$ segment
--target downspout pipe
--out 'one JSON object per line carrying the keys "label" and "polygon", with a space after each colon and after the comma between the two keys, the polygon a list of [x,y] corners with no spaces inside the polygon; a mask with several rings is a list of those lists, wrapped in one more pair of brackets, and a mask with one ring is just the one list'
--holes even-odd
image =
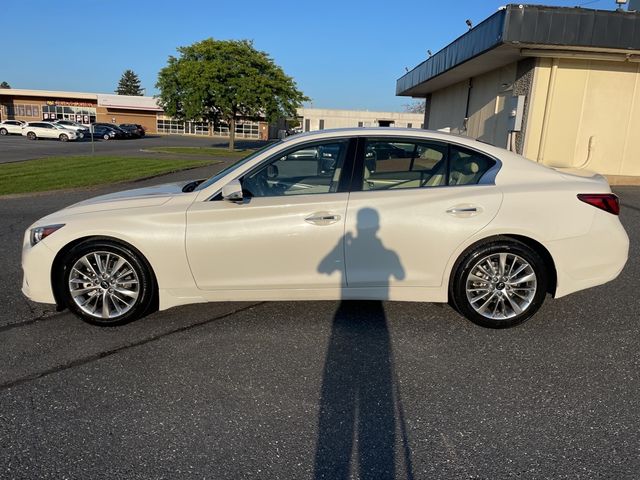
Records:
{"label": "downspout pipe", "polygon": [[469,114],[471,97],[473,85],[473,77],[470,77],[468,83],[467,99],[466,100],[465,113],[463,121],[463,128],[466,135],[468,128]]}

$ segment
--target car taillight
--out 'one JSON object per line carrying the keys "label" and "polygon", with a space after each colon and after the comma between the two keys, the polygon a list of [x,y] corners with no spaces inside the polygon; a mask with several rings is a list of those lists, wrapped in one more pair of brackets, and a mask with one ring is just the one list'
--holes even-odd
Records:
{"label": "car taillight", "polygon": [[619,215],[620,209],[619,198],[614,194],[577,194],[578,199],[597,208],[601,209],[607,212],[615,215]]}

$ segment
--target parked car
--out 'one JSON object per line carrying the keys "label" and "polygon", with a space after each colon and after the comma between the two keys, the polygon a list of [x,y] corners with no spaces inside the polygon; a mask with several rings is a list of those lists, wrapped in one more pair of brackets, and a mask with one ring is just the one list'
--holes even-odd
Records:
{"label": "parked car", "polygon": [[22,128],[25,124],[25,122],[17,120],[6,120],[1,122],[0,123],[0,135],[4,135],[13,134],[22,135]]}
{"label": "parked car", "polygon": [[118,125],[109,123],[94,123],[93,126],[96,127],[104,127],[109,128],[115,131],[119,134],[114,138],[131,138],[132,134],[121,128]]}
{"label": "parked car", "polygon": [[92,126],[93,132],[93,138],[100,138],[106,140],[116,139],[120,139],[125,138],[125,134],[119,129],[115,129],[109,126],[104,125],[100,124],[95,124]]}
{"label": "parked car", "polygon": [[[130,321],[154,309],[207,301],[310,300],[384,300],[449,302],[458,312],[479,325],[495,328],[511,327],[526,321],[539,309],[548,294],[557,298],[616,279],[628,259],[629,239],[619,220],[619,202],[604,177],[590,172],[548,168],[508,151],[464,137],[416,129],[356,128],[299,134],[265,147],[205,180],[167,184],[105,195],[75,204],[34,222],[25,233],[22,258],[24,294],[34,301],[57,304],[93,324],[112,325]],[[365,162],[369,144],[382,142],[413,153],[395,169],[369,170]],[[327,159],[321,152],[330,152],[332,172],[305,167],[312,157],[319,164]],[[306,152],[302,162],[296,152]]]}
{"label": "parked car", "polygon": [[75,131],[77,135],[80,139],[87,137],[90,135],[88,126],[75,122],[68,120],[58,120],[51,122],[61,126],[68,129]]}
{"label": "parked car", "polygon": [[31,140],[35,140],[39,138],[45,138],[58,139],[64,142],[77,139],[78,137],[75,131],[52,122],[43,122],[28,122],[22,129],[22,135]]}
{"label": "parked car", "polygon": [[143,126],[138,124],[120,124],[119,127],[127,132],[131,133],[132,136],[137,137],[142,137],[146,134],[145,130]]}

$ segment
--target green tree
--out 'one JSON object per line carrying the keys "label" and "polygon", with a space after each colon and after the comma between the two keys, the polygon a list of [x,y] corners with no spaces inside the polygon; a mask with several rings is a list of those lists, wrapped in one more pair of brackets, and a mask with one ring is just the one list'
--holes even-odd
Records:
{"label": "green tree", "polygon": [[141,87],[140,79],[134,71],[127,68],[122,75],[117,88],[115,92],[119,95],[143,96],[143,90]]}
{"label": "green tree", "polygon": [[5,81],[4,81],[0,83],[0,88],[4,88],[9,89],[12,87]]}
{"label": "green tree", "polygon": [[284,73],[283,69],[274,63],[267,53],[255,49],[251,40],[235,40],[221,41],[210,38],[178,49],[179,57],[170,56],[167,65],[159,73],[156,86],[159,90],[159,103],[168,115],[187,121],[207,121],[217,124],[221,121],[228,123],[230,134],[229,150],[233,150],[235,146],[235,126],[237,116],[253,118],[262,117],[271,122],[283,117],[295,117],[297,108],[308,99],[297,87],[295,81]]}

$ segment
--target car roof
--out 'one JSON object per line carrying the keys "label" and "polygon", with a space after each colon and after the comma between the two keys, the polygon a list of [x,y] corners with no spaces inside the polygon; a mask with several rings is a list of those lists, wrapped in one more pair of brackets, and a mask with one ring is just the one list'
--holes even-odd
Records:
{"label": "car roof", "polygon": [[454,143],[482,151],[490,155],[498,155],[506,150],[467,136],[439,131],[413,128],[385,127],[351,127],[349,128],[340,128],[300,133],[286,137],[282,142],[294,144],[300,141],[329,138],[334,137],[364,136],[379,137],[420,137],[432,140],[437,140],[445,142]]}

